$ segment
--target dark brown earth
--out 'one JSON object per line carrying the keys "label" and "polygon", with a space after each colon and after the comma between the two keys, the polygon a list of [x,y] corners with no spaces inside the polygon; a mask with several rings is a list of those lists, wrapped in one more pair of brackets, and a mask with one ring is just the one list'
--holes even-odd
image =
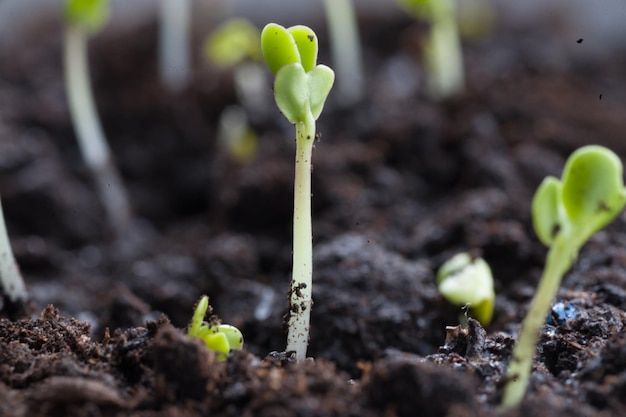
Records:
{"label": "dark brown earth", "polygon": [[[129,190],[137,221],[124,237],[112,238],[89,176],[79,156],[64,97],[59,26],[46,22],[19,48],[0,52],[0,191],[14,249],[30,290],[32,319],[4,308],[0,326],[0,416],[404,416],[493,416],[511,349],[542,268],[546,251],[533,234],[529,213],[530,197],[545,175],[559,175],[566,157],[580,145],[604,144],[626,158],[626,91],[625,54],[593,60],[559,50],[540,26],[517,32],[501,28],[486,39],[466,43],[467,92],[444,103],[431,103],[420,94],[421,70],[412,53],[417,31],[408,19],[365,23],[367,99],[353,109],[339,109],[332,95],[317,127],[322,135],[314,154],[313,190],[314,230],[314,304],[309,355],[316,359],[298,365],[280,358],[286,336],[281,328],[291,267],[292,129],[275,109],[267,120],[250,115],[260,143],[257,156],[240,166],[218,148],[216,128],[220,110],[236,101],[231,74],[199,63],[189,90],[174,96],[160,88],[155,72],[155,27],[151,25],[117,33],[106,32],[93,41],[90,58],[97,102],[115,156]],[[577,317],[543,329],[528,394],[513,416],[618,416],[626,414],[626,224],[622,216],[586,244],[557,297],[577,307]],[[444,302],[435,287],[434,272],[450,256],[465,249],[484,256],[495,273],[497,298],[494,322],[485,329],[470,319],[469,328],[446,331],[446,326],[457,326],[460,311]],[[217,315],[242,329],[247,346],[224,362],[182,333],[201,294],[208,294]]]}

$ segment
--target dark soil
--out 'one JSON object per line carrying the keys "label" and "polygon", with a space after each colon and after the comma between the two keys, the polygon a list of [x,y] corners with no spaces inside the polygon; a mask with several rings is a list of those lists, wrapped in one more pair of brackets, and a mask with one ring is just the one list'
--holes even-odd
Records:
{"label": "dark soil", "polygon": [[[416,29],[410,20],[367,23],[364,37],[367,75],[367,99],[352,110],[340,109],[332,96],[317,126],[322,135],[315,151],[313,179],[314,299],[309,355],[316,359],[295,365],[281,354],[286,338],[282,325],[291,266],[291,223],[294,132],[275,109],[267,119],[250,115],[259,140],[258,154],[249,163],[237,164],[220,148],[215,135],[221,109],[237,101],[231,74],[199,63],[190,87],[180,95],[169,94],[160,87],[155,70],[155,25],[99,35],[90,45],[91,70],[100,114],[134,206],[137,221],[124,237],[111,237],[89,175],[79,155],[64,96],[59,26],[45,21],[19,49],[0,51],[0,193],[14,249],[30,290],[32,319],[4,307],[0,327],[0,416],[8,416],[428,416],[495,416],[504,369],[548,252],[532,232],[528,206],[535,189],[546,175],[559,175],[566,157],[580,145],[604,144],[626,158],[626,79],[624,53],[607,60],[589,60],[555,49],[547,32],[537,27],[524,32],[501,29],[482,41],[468,42],[465,48],[468,83],[465,94],[440,104],[423,98],[419,63],[414,59]],[[576,307],[576,317],[544,326],[527,396],[512,416],[617,416],[626,414],[626,223],[622,216],[588,242],[557,296]],[[444,301],[436,290],[434,272],[450,256],[465,249],[484,256],[494,270],[497,298],[494,322],[485,329],[471,319],[466,329],[456,328],[461,312]],[[182,333],[201,294],[209,294],[215,313],[243,331],[247,346],[224,362]]]}

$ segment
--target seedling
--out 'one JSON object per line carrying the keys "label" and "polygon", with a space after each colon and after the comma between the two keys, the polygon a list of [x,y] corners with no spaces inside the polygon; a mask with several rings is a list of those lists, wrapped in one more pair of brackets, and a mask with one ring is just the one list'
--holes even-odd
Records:
{"label": "seedling", "polygon": [[5,222],[1,202],[0,200],[0,281],[3,297],[7,298],[12,304],[25,303],[28,297],[25,285],[11,247]]}
{"label": "seedling", "polygon": [[495,301],[493,278],[489,265],[481,258],[473,258],[467,253],[460,253],[451,258],[441,266],[437,274],[437,281],[439,292],[452,304],[459,306],[469,306],[470,316],[475,317],[484,327],[491,322]]}
{"label": "seedling", "polygon": [[500,409],[506,410],[516,406],[521,402],[527,386],[540,329],[543,324],[564,274],[573,264],[581,247],[591,236],[611,222],[623,209],[626,203],[626,190],[623,185],[621,160],[611,151],[601,146],[594,145],[581,148],[574,152],[566,162],[561,179],[546,177],[535,194],[532,204],[533,226],[540,240],[549,247],[546,264],[539,285],[523,323],[516,346],[513,351],[506,376],[507,381]]}
{"label": "seedling", "polygon": [[331,51],[334,65],[336,67],[339,103],[344,106],[349,107],[354,105],[362,99],[364,92],[364,80],[361,56],[360,40],[356,15],[353,0],[324,0],[325,11],[329,34]]}
{"label": "seedling", "polygon": [[159,71],[162,82],[169,91],[176,92],[180,91],[188,85],[190,76],[190,30],[191,4],[190,0],[161,0],[159,32]]}
{"label": "seedling", "polygon": [[217,318],[213,316],[208,323],[204,321],[207,312],[210,314],[212,310],[209,304],[209,300],[207,296],[202,296],[195,308],[193,316],[187,332],[188,336],[202,340],[207,348],[218,353],[218,361],[224,361],[228,355],[233,350],[240,350],[243,346],[243,337],[240,331],[234,326],[222,324]]}
{"label": "seedling", "polygon": [[464,81],[463,60],[459,32],[457,25],[454,0],[397,0],[401,6],[416,18],[430,23],[430,30],[423,48],[423,56],[426,74],[427,92],[432,99],[439,100],[444,99],[459,93],[464,87]]}
{"label": "seedling", "polygon": [[274,95],[277,105],[285,117],[296,126],[296,148],[294,196],[293,245],[293,268],[288,315],[287,351],[294,351],[297,362],[305,359],[308,341],[310,321],[312,281],[312,235],[311,212],[311,156],[316,133],[315,122],[321,114],[326,99],[334,83],[334,73],[329,67],[317,64],[318,40],[313,30],[305,26],[295,26],[287,28],[270,22],[262,31],[261,42],[263,55],[271,71],[275,74]]}
{"label": "seedling", "polygon": [[108,19],[108,0],[66,0],[64,10],[66,25],[64,41],[64,60],[66,93],[69,101],[69,107],[82,156],[95,181],[104,208],[113,231],[118,236],[122,235],[128,227],[131,217],[130,205],[119,174],[113,162],[95,106],[89,77],[86,47],[88,35],[98,32]]}

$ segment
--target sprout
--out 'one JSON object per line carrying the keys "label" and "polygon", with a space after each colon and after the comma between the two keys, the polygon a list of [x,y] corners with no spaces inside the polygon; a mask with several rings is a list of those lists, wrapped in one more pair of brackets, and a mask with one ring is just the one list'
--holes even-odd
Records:
{"label": "sprout", "polygon": [[324,0],[324,4],[330,39],[332,58],[337,70],[338,90],[339,103],[347,107],[355,105],[362,99],[364,91],[364,81],[359,34],[356,16],[352,0]]}
{"label": "sprout", "polygon": [[243,337],[240,331],[236,327],[229,325],[221,324],[217,318],[212,317],[210,324],[204,321],[208,310],[209,314],[212,310],[210,306],[208,297],[206,295],[201,297],[196,306],[187,334],[191,337],[201,339],[207,348],[217,353],[219,361],[224,361],[229,353],[233,350],[240,350],[243,346]]}
{"label": "sprout", "polygon": [[320,116],[326,99],[334,83],[334,73],[329,67],[317,64],[318,41],[314,31],[305,26],[294,26],[287,29],[271,22],[262,31],[262,51],[267,64],[275,75],[274,94],[277,105],[285,117],[296,126],[296,151],[294,193],[293,246],[293,268],[288,315],[288,328],[287,351],[295,351],[296,361],[305,360],[309,334],[312,282],[312,236],[311,213],[311,156],[316,133],[315,121]]}
{"label": "sprout", "polygon": [[28,297],[25,284],[14,256],[10,243],[7,230],[4,219],[1,201],[0,202],[0,285],[2,290],[3,298],[8,299],[9,302],[16,305],[26,303]]}
{"label": "sprout", "polygon": [[82,156],[96,183],[101,200],[114,233],[118,236],[122,235],[127,228],[131,218],[129,202],[119,174],[114,164],[96,111],[89,78],[86,48],[87,37],[101,29],[108,19],[108,0],[66,0],[64,13],[67,24],[64,41],[64,59],[66,92],[69,102],[69,107]]}
{"label": "sprout", "polygon": [[500,409],[506,410],[516,406],[521,402],[527,386],[540,329],[543,324],[564,274],[573,264],[581,247],[592,235],[606,226],[622,211],[626,203],[626,192],[622,178],[622,165],[620,159],[610,150],[600,146],[593,145],[580,148],[571,155],[565,165],[561,180],[553,177],[546,177],[535,194],[532,204],[533,225],[540,240],[549,247],[546,264],[539,285],[523,323],[521,331],[510,361],[506,376],[507,380]]}
{"label": "sprout", "polygon": [[456,18],[454,0],[397,0],[401,6],[417,18],[428,21],[431,25],[429,34],[425,43],[423,53],[427,78],[427,91],[430,97],[437,100],[444,99],[454,95],[464,89],[464,81],[463,60]]}
{"label": "sprout", "polygon": [[437,281],[439,292],[451,303],[458,306],[470,306],[470,315],[475,317],[484,327],[491,322],[495,301],[493,278],[489,265],[481,258],[473,258],[467,253],[460,253],[451,258],[441,266],[437,274]]}
{"label": "sprout", "polygon": [[190,30],[191,4],[190,0],[161,0],[159,34],[159,71],[161,80],[168,89],[173,92],[180,91],[186,87],[189,82],[190,74]]}

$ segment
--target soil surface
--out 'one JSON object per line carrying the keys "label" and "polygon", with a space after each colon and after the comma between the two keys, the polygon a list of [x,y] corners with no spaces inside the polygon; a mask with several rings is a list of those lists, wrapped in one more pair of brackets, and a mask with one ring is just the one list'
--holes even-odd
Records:
{"label": "soil surface", "polygon": [[[282,323],[290,277],[294,133],[270,99],[259,113],[247,111],[258,140],[258,152],[245,163],[232,158],[216,138],[220,114],[227,105],[238,103],[232,73],[199,62],[188,90],[175,95],[162,89],[156,73],[156,25],[98,35],[90,45],[91,74],[101,119],[131,198],[136,220],[123,236],[112,236],[89,173],[79,155],[64,93],[59,25],[44,20],[19,50],[0,51],[0,191],[14,250],[30,290],[29,314],[4,300],[0,325],[0,416],[381,416],[495,416],[507,362],[548,252],[533,234],[529,213],[532,195],[545,175],[559,175],[568,155],[583,144],[602,144],[626,158],[626,89],[625,54],[614,54],[610,60],[587,60],[554,47],[548,32],[539,27],[517,32],[501,28],[484,39],[465,43],[467,86],[465,93],[439,104],[423,96],[423,74],[414,50],[424,29],[408,19],[363,22],[367,82],[365,100],[352,108],[341,108],[333,92],[318,124],[319,138],[313,160],[314,300],[308,362],[294,364],[283,351],[286,337]],[[626,416],[626,223],[623,215],[588,242],[560,288],[557,301],[574,306],[575,314],[543,327],[527,396],[508,416]],[[452,255],[467,250],[486,259],[494,273],[497,296],[494,321],[484,329],[472,319],[466,328],[456,328],[462,311],[443,300],[436,290],[435,270]],[[199,342],[183,335],[194,305],[203,293],[209,295],[215,313],[244,332],[245,348],[221,362]],[[326,40],[321,38],[321,62],[328,62]]]}

